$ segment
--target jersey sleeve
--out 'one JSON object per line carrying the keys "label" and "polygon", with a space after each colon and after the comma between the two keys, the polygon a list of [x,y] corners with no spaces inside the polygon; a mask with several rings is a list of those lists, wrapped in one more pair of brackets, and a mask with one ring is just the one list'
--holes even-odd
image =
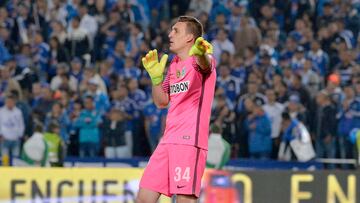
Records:
{"label": "jersey sleeve", "polygon": [[170,84],[169,86],[170,78],[170,71],[168,70],[164,80],[163,80],[162,84],[162,88],[164,92],[170,94]]}
{"label": "jersey sleeve", "polygon": [[196,63],[196,59],[194,56],[193,65],[197,71],[203,74],[208,74],[215,70],[216,66],[216,61],[214,57],[212,56],[214,55],[210,55],[211,63],[210,62],[210,67],[206,69],[205,70],[200,68],[200,66]]}

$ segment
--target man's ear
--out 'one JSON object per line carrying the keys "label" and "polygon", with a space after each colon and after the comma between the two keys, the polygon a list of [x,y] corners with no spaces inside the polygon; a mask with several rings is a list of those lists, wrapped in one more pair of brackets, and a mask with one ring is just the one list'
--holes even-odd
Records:
{"label": "man's ear", "polygon": [[186,36],[186,40],[189,44],[189,42],[194,42],[195,41],[194,36],[193,34],[187,34]]}

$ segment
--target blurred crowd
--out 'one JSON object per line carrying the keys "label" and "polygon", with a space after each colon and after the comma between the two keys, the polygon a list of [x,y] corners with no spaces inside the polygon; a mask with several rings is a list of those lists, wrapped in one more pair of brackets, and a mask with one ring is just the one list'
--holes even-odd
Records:
{"label": "blurred crowd", "polygon": [[[181,15],[197,16],[204,26],[204,37],[214,45],[214,55],[217,61],[217,85],[211,122],[220,127],[223,138],[231,144],[231,158],[278,159],[280,143],[290,143],[294,138],[292,127],[297,123],[302,123],[308,131],[318,158],[354,158],[356,149],[347,137],[360,126],[360,0],[260,0],[256,1],[236,0],[41,0],[10,0],[0,2],[0,124],[0,130],[2,154],[9,153],[16,156],[35,153],[25,149],[25,145],[37,131],[42,134],[56,163],[65,156],[121,158],[137,156],[148,156],[158,143],[165,125],[166,109],[157,109],[151,99],[151,82],[139,59],[154,47],[161,53],[168,53],[168,35],[173,19]],[[45,136],[48,132],[55,136]]]}

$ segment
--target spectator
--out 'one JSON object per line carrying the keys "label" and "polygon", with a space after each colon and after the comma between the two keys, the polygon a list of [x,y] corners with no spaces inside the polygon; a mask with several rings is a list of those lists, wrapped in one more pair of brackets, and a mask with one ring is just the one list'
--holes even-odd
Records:
{"label": "spectator", "polygon": [[10,94],[13,96],[16,102],[16,107],[18,107],[22,113],[25,127],[24,137],[30,137],[31,133],[32,135],[31,129],[32,131],[31,112],[32,110],[27,101],[21,100],[19,98],[19,94],[16,90],[12,90]]}
{"label": "spectator", "polygon": [[323,50],[321,48],[319,41],[315,40],[314,39],[311,43],[311,49],[308,53],[307,55],[312,61],[313,62],[315,71],[319,74],[322,78],[329,73],[329,57],[327,53]]}
{"label": "spectator", "polygon": [[[230,101],[236,101],[236,99],[240,94],[241,87],[240,85],[240,81],[239,81],[234,77],[231,75],[230,74],[230,68],[226,65],[220,65],[218,69],[219,69],[219,75],[217,78],[217,87],[219,87],[223,89],[226,96],[229,100]],[[233,106],[236,104],[232,103],[230,104]]]}
{"label": "spectator", "polygon": [[105,24],[104,23],[100,29],[99,37],[99,41],[102,43],[98,46],[104,46],[105,51],[108,52],[111,50],[113,50],[115,45],[118,46],[116,40],[121,36],[120,40],[125,40],[127,33],[123,30],[127,27],[121,19],[121,18],[118,11],[114,10],[112,10],[109,15],[109,19]]}
{"label": "spectator", "polygon": [[[341,104],[341,107],[339,111],[338,116],[339,122],[337,131],[338,133],[338,145],[340,154],[340,158],[346,159],[347,158],[352,158],[354,157],[353,150],[354,152],[353,146],[348,138],[348,136],[353,128],[355,128],[357,124],[356,122],[357,112],[357,103],[358,103],[355,99],[355,94],[354,87],[348,85],[344,87],[344,98]],[[343,165],[343,168],[348,168],[347,165]]]}
{"label": "spectator", "polygon": [[125,86],[120,86],[120,87],[112,92],[112,107],[118,108],[119,109],[124,112],[125,112],[125,116],[127,120],[129,120],[128,126],[132,126],[130,125],[132,124],[130,120],[132,119],[137,107],[135,101],[129,98],[129,91],[127,87]]}
{"label": "spectator", "polygon": [[86,91],[84,95],[86,96],[90,96],[94,99],[95,109],[96,111],[102,115],[103,115],[109,110],[110,106],[110,104],[108,96],[103,92],[99,90],[99,85],[98,80],[94,79],[96,78],[90,78],[92,79],[88,80],[88,90]]}
{"label": "spectator", "polygon": [[[251,67],[256,64],[257,61],[256,50],[254,47],[252,47],[249,46],[245,48],[244,53],[244,61],[245,59],[244,63],[245,67]],[[241,57],[243,55],[239,54],[236,54],[237,57]]]}
{"label": "spectator", "polygon": [[298,74],[292,74],[291,78],[291,82],[290,89],[292,94],[296,94],[299,96],[301,104],[303,104],[306,108],[310,108],[311,101],[310,98],[310,94],[307,89],[302,83],[302,77]]}
{"label": "spectator", "polygon": [[7,29],[3,27],[0,27],[0,64],[1,64],[7,60],[11,57],[11,54],[9,53],[9,49],[7,48],[5,43],[6,43],[7,38],[6,37],[8,36]]}
{"label": "spectator", "polygon": [[63,82],[64,75],[67,75],[69,79],[68,81],[68,85],[71,91],[77,91],[78,86],[78,82],[76,78],[74,76],[70,75],[69,74],[69,68],[67,64],[65,63],[59,63],[57,66],[56,71],[56,75],[51,80],[50,87],[52,91],[55,91],[59,89],[63,83],[64,81]]}
{"label": "spectator", "polygon": [[104,0],[98,0],[100,1],[95,1],[95,7],[93,6],[92,5],[89,9],[89,14],[94,16],[99,26],[100,25],[105,23],[107,19],[106,6],[106,1]]}
{"label": "spectator", "polygon": [[38,121],[35,121],[34,134],[24,143],[21,157],[23,161],[24,161],[30,166],[40,166],[42,167],[49,166],[49,146],[45,140],[44,137],[43,132],[43,128],[42,124]]}
{"label": "spectator", "polygon": [[129,51],[130,49],[130,56],[133,57],[137,56],[139,49],[144,39],[144,34],[140,25],[138,24],[130,24],[129,26],[130,34],[126,42],[126,46]]}
{"label": "spectator", "polygon": [[212,7],[213,1],[211,0],[191,0],[189,5],[189,9],[193,10],[194,12],[194,16],[200,16],[200,14],[204,12],[205,13],[208,15],[209,15]]}
{"label": "spectator", "polygon": [[213,46],[214,52],[214,56],[217,61],[220,61],[220,56],[223,51],[228,51],[232,57],[235,53],[235,48],[233,43],[229,40],[227,31],[224,29],[222,28],[217,31],[216,37],[211,43]]}
{"label": "spectator", "polygon": [[45,42],[41,33],[37,32],[34,37],[34,43],[32,46],[33,61],[37,71],[39,71],[40,81],[43,82],[47,82],[48,77],[50,53],[50,49],[49,45]]}
{"label": "spectator", "polygon": [[280,133],[282,118],[281,116],[284,110],[284,105],[276,101],[276,94],[274,89],[267,89],[266,92],[267,103],[263,106],[263,108],[266,114],[269,118],[271,122],[271,127],[272,133],[271,131],[272,145],[272,151],[271,156],[272,158],[276,158],[278,153],[280,142]]}
{"label": "spectator", "polygon": [[311,138],[309,133],[303,123],[295,118],[291,118],[291,116],[287,113],[282,113],[282,142],[280,146],[279,157],[277,157],[281,160],[288,161],[293,160],[304,161],[308,161],[315,158],[315,152],[311,142]]}
{"label": "spectator", "polygon": [[51,79],[54,75],[55,74],[57,69],[56,68],[58,64],[63,63],[68,63],[70,62],[70,58],[69,54],[65,48],[61,45],[57,37],[51,37],[49,43],[50,47],[49,66],[49,72],[48,70],[49,75],[49,79]]}
{"label": "spectator", "polygon": [[325,2],[323,5],[322,12],[323,10],[322,14],[317,17],[317,19],[316,23],[317,27],[324,27],[328,26],[329,23],[332,22],[333,18],[334,18],[333,14],[333,10],[332,3],[330,2]]}
{"label": "spectator", "polygon": [[79,130],[76,126],[76,125],[75,121],[78,120],[79,117],[81,113],[83,106],[81,101],[79,100],[75,100],[73,103],[72,107],[70,107],[67,109],[66,110],[66,114],[70,121],[69,130],[69,140],[67,144],[66,142],[67,150],[68,148],[67,153],[69,155],[75,156],[79,156]]}
{"label": "spectator", "polygon": [[98,73],[96,67],[95,67],[92,65],[87,65],[86,67],[85,65],[84,71],[81,77],[81,81],[79,87],[80,94],[81,93],[85,93],[88,89],[90,79],[91,81],[97,84],[97,90],[99,90],[99,92],[104,93],[106,96],[107,94],[106,84]]}
{"label": "spectator", "polygon": [[272,59],[270,54],[269,51],[264,51],[264,52],[260,54],[259,62],[261,63],[257,67],[260,72],[261,70],[261,74],[264,75],[264,78],[267,84],[271,86],[271,80],[275,74],[281,74],[281,69],[272,63]]}
{"label": "spectator", "polygon": [[254,82],[248,82],[247,87],[247,93],[242,95],[238,100],[237,103],[236,112],[239,113],[246,111],[244,104],[244,103],[246,99],[250,99],[255,100],[261,102],[261,104],[264,104],[266,100],[265,96],[259,91],[259,85]]}
{"label": "spectator", "polygon": [[214,23],[210,28],[207,34],[209,42],[216,38],[215,37],[219,29],[224,29],[228,31],[229,29],[229,27],[226,21],[226,17],[224,13],[220,13],[216,15],[216,18]]}
{"label": "spectator", "polygon": [[289,36],[293,38],[301,44],[303,45],[304,44],[303,41],[304,41],[306,28],[307,28],[305,22],[304,23],[303,19],[297,19],[295,22],[295,29],[289,33]]}
{"label": "spectator", "polygon": [[83,75],[82,62],[80,58],[76,57],[72,59],[70,65],[70,73],[69,71],[70,76],[74,76],[77,80],[78,85],[82,80],[83,79]]}
{"label": "spectator", "polygon": [[128,130],[126,121],[123,112],[116,108],[112,108],[110,112],[109,118],[105,120],[102,126],[103,131],[102,132],[103,142],[105,146],[105,158],[132,158],[132,147],[133,145],[132,140],[132,136],[131,131]]}
{"label": "spectator", "polygon": [[271,124],[270,120],[264,111],[260,103],[260,102],[246,98],[245,103],[246,108],[250,113],[246,118],[245,125],[248,132],[249,140],[248,138],[249,151],[251,159],[269,159],[271,156],[272,145],[271,140]]}
{"label": "spectator", "polygon": [[250,24],[248,16],[244,16],[241,18],[240,25],[241,29],[236,32],[235,31],[234,43],[236,51],[236,53],[242,56],[244,56],[245,49],[248,47],[257,47],[260,45],[261,39],[261,33],[259,29],[257,27]]}
{"label": "spectator", "polygon": [[111,68],[111,64],[106,60],[105,60],[101,62],[99,66],[99,74],[106,85],[107,90],[108,89],[112,88],[116,85],[118,81],[117,74],[113,72]]}
{"label": "spectator", "polygon": [[16,102],[14,96],[10,94],[6,97],[4,106],[0,108],[0,128],[1,150],[2,155],[14,156],[16,157],[20,155],[20,142],[24,134],[25,129],[24,120],[22,113],[19,108],[16,107]]}
{"label": "spectator", "polygon": [[14,20],[14,24],[12,28],[12,37],[15,42],[21,44],[27,44],[30,42],[27,34],[31,23],[31,20],[29,15],[30,11],[30,6],[28,3],[24,2],[19,2],[16,8],[16,11]]}
{"label": "spectator", "polygon": [[304,123],[307,121],[306,114],[306,108],[303,106],[299,97],[297,94],[291,94],[288,101],[286,104],[285,112],[287,112],[290,116],[292,119],[296,119]]}
{"label": "spectator", "polygon": [[118,73],[124,69],[125,63],[125,57],[129,55],[128,51],[126,51],[125,41],[121,40],[116,41],[115,49],[113,49],[109,48],[108,51],[110,53],[107,53],[107,59],[110,63],[111,61],[112,68],[115,73]]}
{"label": "spectator", "polygon": [[44,125],[44,130],[47,132],[52,132],[50,128],[51,126],[49,125],[54,124],[59,125],[59,132],[57,132],[64,143],[67,143],[69,139],[69,131],[70,121],[65,112],[62,105],[59,103],[57,102],[53,104],[52,107],[51,111],[46,115]]}
{"label": "spectator", "polygon": [[[230,37],[232,37],[236,31],[237,31],[242,28],[239,26],[242,17],[245,16],[248,11],[247,6],[248,8],[248,2],[246,1],[235,1],[237,2],[232,2],[230,3],[231,15],[229,18],[230,33]],[[254,19],[253,18],[249,16],[251,24],[254,25],[256,24]]]}
{"label": "spectator", "polygon": [[126,81],[126,83],[127,87],[129,91],[129,98],[133,100],[136,104],[138,108],[138,109],[142,110],[147,102],[148,100],[148,99],[144,91],[141,89],[139,87],[137,79],[133,78],[132,78]]}
{"label": "spectator", "polygon": [[328,76],[327,84],[324,90],[328,93],[331,99],[331,102],[338,108],[340,107],[341,101],[343,97],[343,93],[341,88],[340,85],[340,76],[337,74],[332,74]]}
{"label": "spectator", "polygon": [[296,49],[295,53],[291,60],[290,67],[291,65],[292,72],[300,74],[299,73],[302,71],[304,63],[305,63],[305,52],[304,47],[300,46],[299,45]]}
{"label": "spectator", "polygon": [[244,59],[240,56],[235,56],[233,59],[233,60],[230,67],[231,70],[230,73],[238,82],[239,80],[239,85],[241,86],[245,85],[246,80],[247,76],[247,72]]}
{"label": "spectator", "polygon": [[146,134],[152,151],[154,151],[158,143],[159,142],[165,128],[166,117],[167,111],[164,109],[158,109],[152,101],[153,100],[149,100],[147,104],[145,106],[143,110],[145,129]]}
{"label": "spectator", "polygon": [[[34,60],[32,57],[31,48],[29,44],[22,44],[19,49],[20,49],[19,53],[15,55],[15,58],[21,70],[23,70],[26,68],[30,68],[32,71],[34,68]],[[37,72],[36,73],[37,75]]]}
{"label": "spectator", "polygon": [[136,79],[132,78],[125,82],[129,91],[128,96],[130,99],[134,101],[135,107],[133,112],[131,121],[132,123],[132,130],[134,141],[134,154],[137,155],[141,154],[141,152],[139,149],[141,145],[140,142],[142,141],[146,142],[144,131],[144,122],[142,113],[145,105],[146,104],[148,100],[147,96],[143,90],[139,89],[138,85],[138,81]]}
{"label": "spectator", "polygon": [[53,92],[48,84],[44,84],[40,85],[40,96],[36,102],[34,102],[33,109],[39,113],[41,117],[41,121],[43,122],[47,113],[50,112],[53,104],[54,103]]}
{"label": "spectator", "polygon": [[49,160],[51,166],[54,167],[59,167],[63,166],[65,152],[64,154],[64,142],[62,138],[60,136],[61,126],[57,123],[59,122],[53,122],[48,125],[48,128],[43,135],[43,137],[46,142],[48,146],[48,162]]}
{"label": "spectator", "polygon": [[88,14],[88,6],[84,4],[81,4],[78,9],[79,13],[79,17],[81,18],[80,24],[80,28],[81,28],[86,31],[87,35],[88,35],[90,44],[90,47],[92,50],[94,38],[97,32],[98,28],[98,24],[94,16]]}
{"label": "spectator", "polygon": [[234,155],[236,155],[238,150],[239,145],[238,144],[240,138],[236,136],[235,129],[234,120],[235,122],[235,113],[231,110],[233,110],[233,107],[231,103],[224,93],[222,88],[221,87],[216,90],[216,95],[214,101],[214,106],[212,110],[212,113],[210,121],[217,124],[218,126],[222,128],[221,130],[223,138],[230,143],[234,143]]}
{"label": "spectator", "polygon": [[71,26],[69,29],[67,37],[64,44],[68,51],[71,58],[77,57],[82,58],[86,54],[90,53],[90,46],[89,37],[86,30],[85,30],[81,27],[80,26],[80,17],[76,16],[71,21]]}
{"label": "spectator", "polygon": [[230,157],[231,148],[229,143],[224,139],[222,138],[221,131],[221,127],[215,124],[212,124],[211,131],[208,142],[209,144],[208,153],[209,153],[207,157],[206,166],[207,168],[222,169],[227,162],[229,161]]}
{"label": "spectator", "polygon": [[4,99],[5,95],[11,94],[9,93],[14,90],[18,92],[19,96],[19,99],[22,100],[23,98],[22,90],[17,80],[14,79],[16,78],[11,77],[10,69],[8,66],[4,66],[0,65],[0,103],[3,104]]}
{"label": "spectator", "polygon": [[224,52],[223,50],[220,56],[220,59],[219,64],[221,64],[230,65],[231,63],[232,57],[228,51],[224,50]]}
{"label": "spectator", "polygon": [[[316,99],[318,106],[318,110],[316,114],[316,129],[315,133],[316,145],[316,153],[318,158],[335,158],[336,148],[335,142],[337,137],[337,132],[336,125],[337,127],[336,114],[336,109],[331,102],[329,94],[325,91],[321,91],[317,96]],[[328,164],[328,168],[332,168],[336,167],[332,164]]]}
{"label": "spectator", "polygon": [[269,29],[269,22],[270,22],[276,19],[274,17],[275,10],[274,6],[270,4],[263,4],[260,9],[261,16],[262,17],[258,18],[258,23],[261,30],[264,31]]}
{"label": "spectator", "polygon": [[84,99],[84,108],[81,112],[79,116],[75,121],[74,126],[79,128],[79,157],[94,157],[98,156],[99,150],[99,146],[98,144],[100,140],[100,135],[99,126],[102,121],[101,119],[101,115],[95,110],[94,105],[94,98],[90,96],[86,96]]}
{"label": "spectator", "polygon": [[31,97],[30,97],[28,102],[31,108],[32,108],[37,105],[37,104],[41,97],[41,84],[39,83],[33,83],[31,89]]}
{"label": "spectator", "polygon": [[322,84],[320,78],[320,77],[313,69],[313,63],[311,59],[306,59],[304,63],[302,73],[301,72],[302,78],[302,85],[307,89],[310,94],[312,98],[316,95],[320,88]]}
{"label": "spectator", "polygon": [[346,84],[350,83],[351,77],[354,70],[354,68],[356,65],[354,61],[352,59],[352,55],[351,51],[347,50],[348,51],[343,51],[339,53],[340,57],[340,62],[334,67],[334,71],[338,73],[340,77],[340,83],[343,87]]}
{"label": "spectator", "polygon": [[[59,48],[60,46],[61,48],[64,44],[67,37],[67,34],[63,24],[59,21],[58,21],[54,20],[56,21],[51,22],[50,27],[51,25],[52,33],[50,35],[50,39],[54,38],[58,39]],[[50,44],[51,46],[51,43]]]}
{"label": "spectator", "polygon": [[282,81],[281,82],[275,85],[274,88],[275,91],[277,95],[277,101],[282,104],[284,104],[288,101],[289,97],[288,87],[286,83]]}
{"label": "spectator", "polygon": [[134,60],[130,57],[126,57],[125,60],[125,64],[123,69],[118,72],[120,75],[121,79],[136,79],[140,78],[141,74],[141,70],[137,67],[135,65]]}

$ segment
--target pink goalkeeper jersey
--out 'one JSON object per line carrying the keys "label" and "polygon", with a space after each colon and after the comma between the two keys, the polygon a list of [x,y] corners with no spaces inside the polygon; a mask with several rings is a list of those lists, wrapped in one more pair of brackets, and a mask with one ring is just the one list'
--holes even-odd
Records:
{"label": "pink goalkeeper jersey", "polygon": [[200,148],[207,149],[208,144],[209,126],[211,112],[211,108],[214,96],[216,77],[215,61],[212,56],[211,67],[206,73],[196,64],[195,57],[193,56],[183,61],[176,57],[172,60],[165,79],[163,83],[163,87],[164,91],[168,92],[170,96],[170,105],[167,116],[165,131],[160,143],[165,143],[182,144],[195,146]]}

